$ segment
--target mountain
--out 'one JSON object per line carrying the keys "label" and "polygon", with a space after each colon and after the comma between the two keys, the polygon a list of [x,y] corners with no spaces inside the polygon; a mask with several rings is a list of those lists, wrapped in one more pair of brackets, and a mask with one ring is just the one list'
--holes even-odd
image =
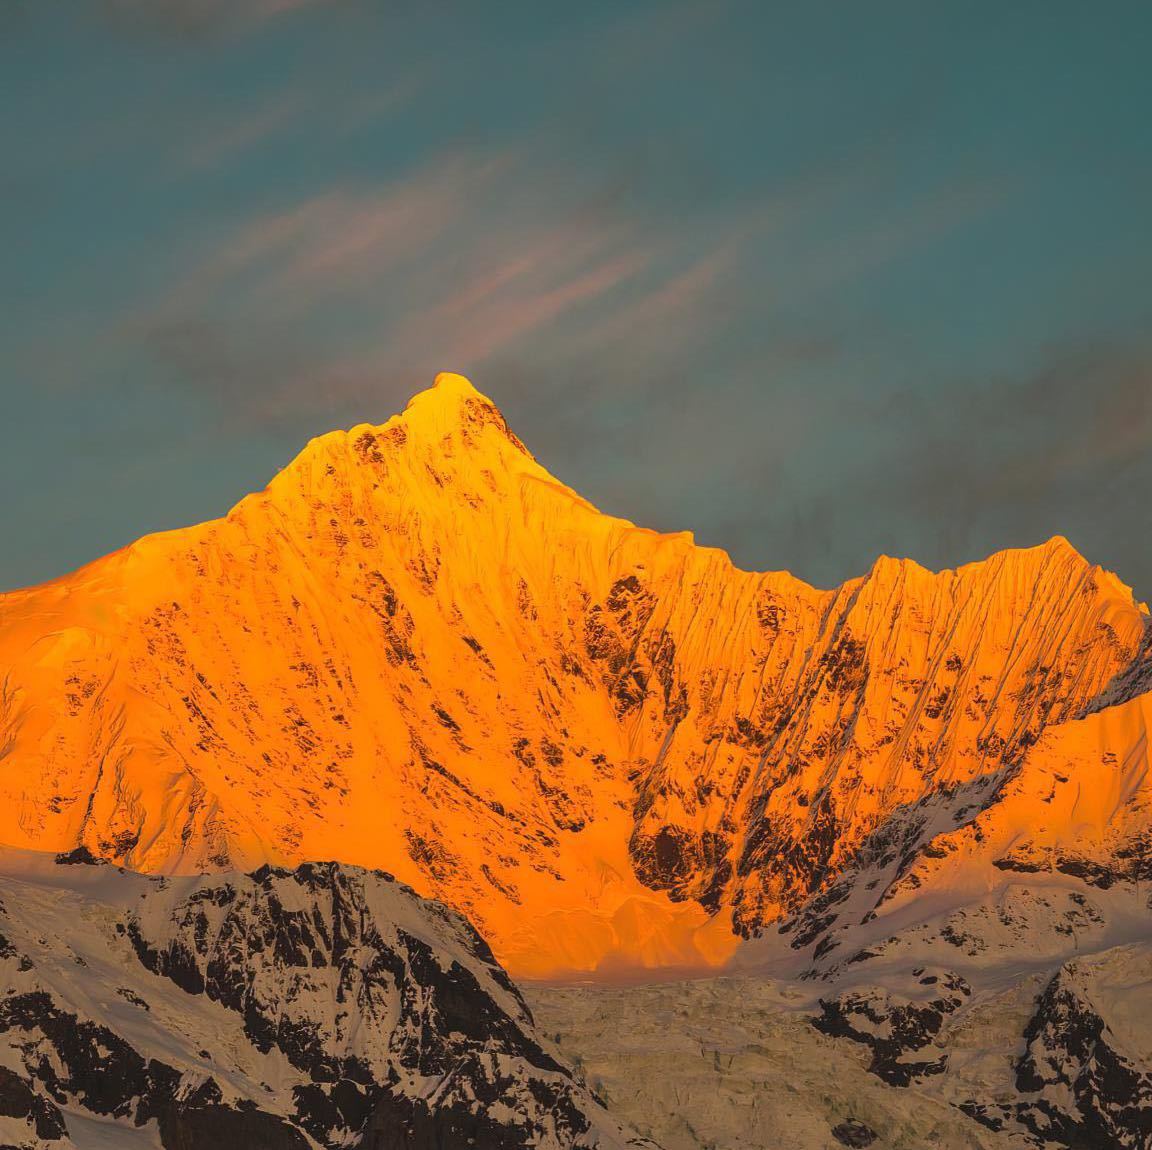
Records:
{"label": "mountain", "polygon": [[1083,887],[1105,873],[1126,890],[1146,873],[1148,611],[1116,577],[1087,562],[1063,539],[938,573],[889,557],[839,588],[819,591],[783,572],[748,574],[686,534],[662,535],[602,514],[540,467],[491,403],[459,376],[445,375],[386,423],[317,438],[259,494],[246,498],[222,520],[146,538],[55,583],[0,596],[0,841],[31,850],[86,850],[132,870],[176,875],[331,859],[386,871],[467,915],[513,974],[529,976],[630,967],[714,967],[778,924],[819,971],[846,958],[846,910],[892,930],[949,904],[955,910],[1023,876],[1058,874]]}
{"label": "mountain", "polygon": [[[386,423],[325,435],[224,519],[147,538],[52,584],[0,596],[0,1085],[0,1147],[206,1146],[603,1147],[777,1146],[783,1128],[797,1147],[917,1145],[1143,1150],[1152,1145],[1152,771],[1152,625],[1129,588],[1059,539],[940,573],[884,556],[863,577],[820,591],[783,572],[744,573],[721,552],[603,515],[539,466],[490,401],[449,374]],[[506,972],[538,982],[528,990],[540,1025]]]}
{"label": "mountain", "polygon": [[58,857],[0,850],[0,1145],[23,1150],[122,1148],[293,1150],[354,1145],[366,1150],[440,1150],[459,1147],[622,1150],[643,1144],[620,1127],[571,1071],[543,1048],[523,999],[468,922],[440,904],[426,901],[387,874],[330,864],[186,878],[144,878],[101,863],[83,850]]}

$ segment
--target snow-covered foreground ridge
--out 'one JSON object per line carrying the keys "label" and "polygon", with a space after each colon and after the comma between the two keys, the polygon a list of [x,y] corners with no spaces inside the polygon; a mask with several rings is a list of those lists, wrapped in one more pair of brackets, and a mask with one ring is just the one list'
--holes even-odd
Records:
{"label": "snow-covered foreground ridge", "polygon": [[358,1147],[364,1150],[454,1150],[468,1146],[505,1150],[637,1146],[563,1064],[542,1047],[520,994],[465,919],[383,874],[328,863],[207,877],[147,878],[93,860],[83,851],[62,858],[0,850],[0,1147],[49,1150],[149,1147],[170,1150],[306,1150],[317,1147]]}
{"label": "snow-covered foreground ridge", "polygon": [[[850,958],[847,929],[867,920],[878,943],[920,919],[1008,893],[1029,875],[1126,890],[1149,877],[1148,614],[1126,586],[1059,539],[942,573],[882,557],[865,576],[824,592],[781,572],[748,574],[686,535],[661,535],[600,513],[538,465],[492,404],[458,376],[444,376],[389,422],[317,438],[269,486],[218,521],[147,538],[60,581],[0,597],[0,842],[59,852],[80,847],[137,871],[171,874],[290,865],[321,857],[382,869],[467,915],[514,975],[724,964],[742,943],[784,925],[801,961],[822,969]],[[1075,953],[1069,936],[1049,930],[1044,946]]]}

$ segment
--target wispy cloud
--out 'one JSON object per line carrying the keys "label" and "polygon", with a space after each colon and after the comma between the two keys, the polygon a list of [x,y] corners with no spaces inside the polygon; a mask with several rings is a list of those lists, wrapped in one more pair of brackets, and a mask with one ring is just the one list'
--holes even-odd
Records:
{"label": "wispy cloud", "polygon": [[265,94],[246,101],[226,101],[217,106],[196,108],[177,133],[170,133],[153,146],[170,156],[170,175],[178,179],[234,173],[237,168],[256,158],[267,161],[269,145],[280,149],[279,158],[295,155],[319,142],[330,146],[335,140],[356,147],[356,137],[370,139],[410,106],[429,81],[417,72],[399,70],[384,81],[367,87],[330,84],[322,86],[294,79]]}
{"label": "wispy cloud", "polygon": [[500,161],[477,161],[454,156],[425,167],[403,179],[377,189],[340,189],[323,192],[287,209],[259,217],[239,228],[192,270],[174,292],[167,308],[177,310],[204,305],[218,292],[240,288],[250,303],[283,319],[297,312],[313,309],[330,297],[361,295],[367,288],[425,252],[434,241],[460,226],[474,201],[485,196],[501,166]]}
{"label": "wispy cloud", "polygon": [[207,126],[193,135],[191,139],[177,146],[176,167],[183,172],[216,169],[286,132],[297,121],[304,106],[299,95],[281,95],[223,123]]}
{"label": "wispy cloud", "polygon": [[261,418],[287,419],[319,410],[369,417],[375,404],[390,402],[443,367],[475,372],[488,363],[527,355],[535,344],[538,355],[575,359],[595,348],[642,340],[678,349],[698,334],[706,302],[735,264],[732,243],[720,236],[665,232],[630,217],[616,201],[577,193],[560,178],[542,179],[514,157],[459,154],[439,158],[386,185],[331,190],[243,224],[186,271],[165,299],[144,309],[127,327],[174,377]]}

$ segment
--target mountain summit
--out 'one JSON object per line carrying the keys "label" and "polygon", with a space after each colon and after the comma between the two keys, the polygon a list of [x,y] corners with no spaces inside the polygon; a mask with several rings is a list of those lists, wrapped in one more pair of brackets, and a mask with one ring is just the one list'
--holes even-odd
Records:
{"label": "mountain summit", "polygon": [[[467,914],[514,973],[530,975],[638,966],[715,966],[772,922],[804,922],[805,945],[832,950],[827,900],[868,869],[867,914],[897,903],[948,840],[948,891],[1008,873],[979,854],[991,839],[1021,865],[1035,858],[1023,835],[1000,827],[997,811],[1043,817],[1044,855],[1108,869],[1142,827],[1145,791],[1130,723],[1115,716],[1132,701],[1148,618],[1127,587],[1060,540],[938,573],[889,557],[835,590],[817,590],[785,573],[743,573],[721,552],[603,515],[536,463],[495,406],[461,376],[445,374],[387,423],[319,436],[266,487],[215,522],[148,537],[61,580],[0,597],[0,843],[62,852],[79,846],[134,870],[181,873],[326,859],[380,868]],[[1092,765],[1094,802],[1071,809],[1035,790],[1066,742],[1085,745],[1104,729],[1114,766]]]}

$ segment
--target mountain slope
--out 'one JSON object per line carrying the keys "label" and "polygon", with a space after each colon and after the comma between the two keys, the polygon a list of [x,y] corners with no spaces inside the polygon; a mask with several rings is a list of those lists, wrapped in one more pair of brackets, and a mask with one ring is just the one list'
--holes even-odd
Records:
{"label": "mountain slope", "polygon": [[318,438],[266,488],[214,523],[151,537],[52,584],[0,597],[0,841],[55,851],[80,846],[135,869],[176,873],[328,858],[382,868],[466,913],[515,973],[721,963],[746,936],[818,899],[896,828],[889,882],[942,827],[914,818],[928,804],[953,827],[996,801],[1043,733],[1083,712],[1132,671],[1145,637],[1146,613],[1117,578],[1089,564],[1062,540],[934,575],[913,563],[881,558],[866,576],[825,592],[783,573],[749,574],[684,535],[660,535],[601,514],[537,465],[492,404],[458,376],[445,376],[381,428],[364,426]]}
{"label": "mountain slope", "polygon": [[964,812],[964,794],[940,794],[895,817],[864,844],[847,870],[771,935],[745,948],[738,961],[762,975],[774,969],[819,992],[814,1024],[825,1033],[868,1050],[869,1068],[882,1081],[945,1101],[1019,1145],[1099,1150],[1144,1150],[1152,1139],[1152,1050],[1147,1041],[1152,1010],[1152,833],[1152,785],[1148,740],[1152,700],[1127,671],[1081,717],[1049,727],[983,806]]}
{"label": "mountain slope", "polygon": [[316,1147],[435,1150],[475,1145],[500,1149],[638,1146],[569,1071],[542,1048],[520,995],[466,920],[382,874],[325,863],[203,878],[150,879],[90,862],[85,851],[52,859],[4,850],[0,855],[0,1144],[36,1150],[133,1146],[188,1150],[243,1146],[252,1150],[309,1150]]}

